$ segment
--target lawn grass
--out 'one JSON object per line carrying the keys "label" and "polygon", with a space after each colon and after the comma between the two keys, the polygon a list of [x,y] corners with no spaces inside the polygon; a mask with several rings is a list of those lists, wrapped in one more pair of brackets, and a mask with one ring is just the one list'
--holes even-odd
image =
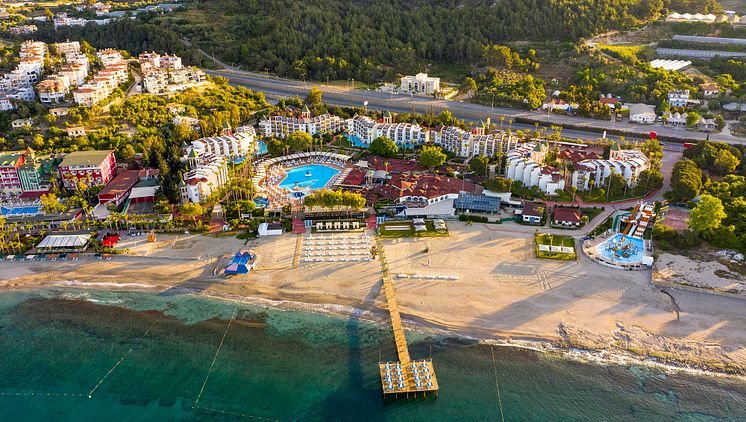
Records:
{"label": "lawn grass", "polygon": [[[386,238],[424,237],[444,237],[449,235],[448,231],[435,231],[434,224],[432,221],[426,221],[426,231],[417,232],[414,228],[414,224],[410,221],[400,221],[396,222],[384,223],[379,226],[379,236]],[[387,227],[393,227],[395,226],[408,226],[409,230],[387,230]]]}
{"label": "lawn grass", "polygon": [[546,251],[539,251],[539,245],[558,246],[562,246],[575,248],[575,240],[572,236],[556,235],[537,233],[535,236],[535,251],[538,258],[566,260],[576,260],[577,256],[576,252],[570,253]]}

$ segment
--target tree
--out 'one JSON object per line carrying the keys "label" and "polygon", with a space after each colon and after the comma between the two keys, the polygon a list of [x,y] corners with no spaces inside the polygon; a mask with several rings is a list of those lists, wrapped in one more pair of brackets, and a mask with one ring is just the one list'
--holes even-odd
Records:
{"label": "tree", "polygon": [[738,166],[740,161],[730,150],[726,149],[721,149],[716,155],[713,164],[714,169],[718,174],[723,175],[729,174],[733,173]]}
{"label": "tree", "polygon": [[487,176],[488,166],[489,160],[485,155],[481,155],[472,158],[469,163],[470,170],[479,175]]}
{"label": "tree", "polygon": [[689,201],[698,195],[702,188],[702,175],[701,171],[695,162],[687,158],[676,163],[673,168],[671,179],[671,191],[672,199],[676,201]]}
{"label": "tree", "polygon": [[691,210],[688,222],[689,228],[696,232],[701,233],[719,228],[723,219],[727,216],[722,202],[720,199],[708,194],[703,194],[700,198],[699,203]]}
{"label": "tree", "polygon": [[191,217],[193,222],[196,222],[196,217],[203,215],[205,212],[204,208],[200,204],[188,202],[181,207],[180,212],[181,214],[186,216]]}
{"label": "tree", "polygon": [[311,136],[305,132],[297,131],[290,134],[287,139],[287,143],[293,151],[301,152],[307,150],[310,146],[313,140]]}
{"label": "tree", "polygon": [[50,193],[42,195],[40,198],[44,212],[51,214],[59,213],[65,210],[66,208],[59,200],[55,194],[50,192]]}
{"label": "tree", "polygon": [[312,106],[318,106],[322,104],[322,99],[323,93],[318,87],[314,86],[309,91],[305,99],[305,104]]}
{"label": "tree", "polygon": [[428,146],[426,145],[422,147],[419,156],[419,164],[427,168],[432,168],[437,167],[441,165],[446,162],[447,157],[442,151],[440,147],[434,146]]}
{"label": "tree", "polygon": [[476,92],[477,88],[477,85],[475,80],[471,77],[465,77],[460,87],[460,91],[463,93],[472,95]]}
{"label": "tree", "polygon": [[663,184],[663,177],[659,170],[653,169],[647,169],[642,171],[638,177],[637,182],[637,187],[641,189],[641,194],[646,193],[651,190],[660,188]]}
{"label": "tree", "polygon": [[700,121],[701,117],[697,112],[691,111],[687,113],[686,122],[686,127],[691,128],[695,126]]}
{"label": "tree", "polygon": [[488,180],[483,184],[486,189],[495,192],[510,192],[511,188],[511,180],[504,177],[497,177]]}
{"label": "tree", "polygon": [[610,180],[606,183],[608,183],[608,195],[614,197],[621,195],[624,191],[627,186],[627,183],[625,179],[621,174],[617,173],[613,173],[609,176]]}
{"label": "tree", "polygon": [[286,148],[290,146],[282,140],[274,138],[270,138],[266,143],[268,153],[272,156],[275,157],[285,154]]}
{"label": "tree", "polygon": [[385,157],[390,158],[394,157],[398,152],[398,148],[394,141],[387,137],[382,136],[373,140],[369,146],[369,150],[371,154]]}

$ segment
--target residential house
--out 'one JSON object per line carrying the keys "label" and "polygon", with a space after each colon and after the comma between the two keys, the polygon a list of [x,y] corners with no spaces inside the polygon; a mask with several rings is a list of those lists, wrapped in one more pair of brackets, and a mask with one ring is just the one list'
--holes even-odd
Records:
{"label": "residential house", "polygon": [[689,101],[690,92],[687,88],[683,90],[673,90],[669,92],[667,98],[668,98],[668,102],[671,107],[686,107]]}
{"label": "residential house", "polygon": [[543,218],[544,217],[545,205],[540,203],[528,202],[524,202],[523,207],[521,212],[522,220],[525,223],[540,225]]}
{"label": "residential house", "polygon": [[32,127],[34,123],[32,119],[28,118],[24,119],[17,119],[12,121],[10,126],[14,129],[21,129],[25,127]]}
{"label": "residential house", "polygon": [[641,103],[628,104],[629,114],[629,118],[630,122],[645,124],[653,124],[656,120],[657,116],[655,112],[655,106]]}
{"label": "residential house", "polygon": [[713,82],[699,84],[699,88],[705,98],[713,98],[717,97],[720,93],[720,88],[718,84]]}
{"label": "residential house", "polygon": [[552,219],[552,224],[557,226],[572,227],[581,227],[583,214],[577,209],[561,207],[556,207],[553,212]]}
{"label": "residential house", "polygon": [[68,136],[72,138],[78,137],[87,135],[86,134],[86,132],[85,127],[81,126],[77,126],[73,127],[68,127],[66,130]]}

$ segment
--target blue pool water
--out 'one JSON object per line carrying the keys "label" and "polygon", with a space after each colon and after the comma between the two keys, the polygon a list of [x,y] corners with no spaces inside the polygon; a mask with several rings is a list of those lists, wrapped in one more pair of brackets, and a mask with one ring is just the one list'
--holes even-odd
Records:
{"label": "blue pool water", "polygon": [[[360,138],[354,135],[345,135],[349,139],[353,146],[357,147],[366,148],[366,150],[369,146],[369,144],[364,143]],[[414,145],[413,144],[409,144],[397,143],[398,148],[409,149],[413,149]]]}
{"label": "blue pool water", "polygon": [[0,207],[0,215],[6,216],[19,215],[34,215],[38,214],[41,208],[40,206],[27,206],[25,207]]}
{"label": "blue pool water", "polygon": [[598,252],[605,258],[610,261],[614,261],[624,263],[641,261],[643,256],[645,256],[643,240],[620,234],[619,233],[597,246]]}
{"label": "blue pool water", "polygon": [[281,188],[290,190],[295,187],[301,187],[313,189],[322,189],[329,183],[330,179],[340,172],[332,167],[318,164],[312,164],[293,168],[286,170],[287,177],[278,185]]}

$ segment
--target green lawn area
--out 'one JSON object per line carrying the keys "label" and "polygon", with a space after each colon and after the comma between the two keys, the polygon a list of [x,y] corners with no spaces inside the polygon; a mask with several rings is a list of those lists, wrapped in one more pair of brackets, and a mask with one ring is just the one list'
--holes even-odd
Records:
{"label": "green lawn area", "polygon": [[389,222],[379,225],[379,233],[381,237],[390,238],[419,237],[433,237],[448,236],[449,234],[447,229],[436,232],[433,221],[427,219],[425,223],[427,231],[415,232],[414,224],[410,221],[403,221]]}
{"label": "green lawn area", "polygon": [[535,251],[538,258],[556,259],[565,260],[574,260],[578,258],[576,252],[570,253],[563,252],[543,251],[539,250],[539,245],[556,246],[562,246],[575,248],[575,238],[569,236],[545,234],[537,233],[535,237],[536,246]]}
{"label": "green lawn area", "polygon": [[588,217],[589,222],[598,215],[602,213],[605,210],[601,208],[594,208],[590,207],[592,208],[581,208],[579,209],[580,211],[583,215]]}

